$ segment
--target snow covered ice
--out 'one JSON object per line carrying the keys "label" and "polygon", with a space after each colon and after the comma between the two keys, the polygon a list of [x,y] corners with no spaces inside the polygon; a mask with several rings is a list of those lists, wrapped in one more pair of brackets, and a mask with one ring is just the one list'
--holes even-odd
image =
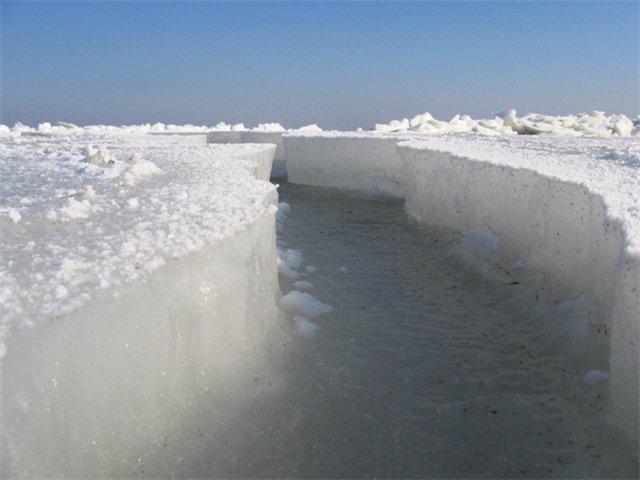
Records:
{"label": "snow covered ice", "polygon": [[[81,138],[8,135],[0,143],[0,236],[3,249],[0,264],[0,347],[2,375],[2,475],[57,476],[132,476],[131,465],[118,459],[128,454],[143,459],[151,476],[166,476],[174,455],[184,455],[197,428],[218,420],[220,412],[211,406],[211,390],[221,385],[231,393],[256,372],[275,378],[264,359],[267,347],[275,342],[283,327],[276,301],[278,294],[274,229],[277,195],[274,186],[266,181],[276,148],[271,145],[213,145],[176,143],[157,137],[97,138],[87,135]],[[160,443],[165,446],[165,460],[151,447]],[[194,423],[193,415],[211,419]]]}
{"label": "snow covered ice", "polygon": [[[460,115],[445,123],[426,114],[355,132],[322,131],[318,126],[288,129],[279,124],[194,126],[158,125],[81,127],[70,124],[0,127],[0,192],[0,356],[3,386],[3,471],[84,476],[132,476],[134,471],[121,457],[131,452],[145,464],[145,476],[313,476],[421,476],[508,476],[525,468],[529,476],[559,475],[598,476],[634,474],[637,406],[640,226],[640,152],[637,120],[598,112],[558,117],[507,112],[483,121]],[[268,182],[275,159],[290,179],[279,188]],[[226,462],[232,451],[253,451],[251,462]],[[497,449],[509,453],[495,462],[485,460]],[[349,449],[335,442],[336,431],[349,442]],[[146,433],[137,438],[129,425],[138,424]]]}

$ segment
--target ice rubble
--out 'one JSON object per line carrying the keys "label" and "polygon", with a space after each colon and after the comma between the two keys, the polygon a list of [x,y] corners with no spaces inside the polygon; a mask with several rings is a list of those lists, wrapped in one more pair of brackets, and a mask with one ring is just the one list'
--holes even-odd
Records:
{"label": "ice rubble", "polygon": [[[314,286],[307,280],[296,280],[293,284],[293,289],[278,300],[279,307],[290,316],[295,330],[299,336],[306,338],[313,338],[319,329],[318,325],[311,321],[332,311],[333,307],[320,301],[308,293]],[[278,272],[289,280],[298,278],[301,274],[299,270],[303,264],[303,256],[300,250],[278,247],[277,251],[278,261]],[[290,204],[281,201],[278,205],[277,219],[281,226],[290,211]],[[316,270],[312,267],[306,267],[306,273],[312,273]],[[290,282],[284,281],[285,285]]]}
{"label": "ice rubble", "polygon": [[[622,114],[608,115],[604,112],[596,111],[574,115],[557,116],[531,113],[518,117],[515,110],[511,109],[487,119],[474,119],[467,115],[457,113],[450,121],[436,120],[429,112],[417,115],[410,119],[393,120],[385,124],[376,124],[371,133],[388,134],[405,133],[409,132],[425,134],[471,133],[483,135],[518,135],[591,136],[603,137],[614,136],[636,136],[640,130],[640,115],[633,120]],[[254,127],[246,127],[243,123],[231,124],[220,122],[213,126],[185,124],[181,125],[158,123],[123,126],[93,125],[82,127],[66,122],[57,122],[56,126],[48,122],[42,123],[35,127],[30,127],[18,122],[12,127],[0,124],[0,134],[55,135],[104,134],[161,133],[176,133],[249,132],[279,134],[310,135],[322,133],[322,129],[314,124],[296,128],[286,128],[278,123],[261,123]],[[364,133],[361,128],[357,131]]]}
{"label": "ice rubble", "polygon": [[262,123],[250,128],[241,123],[231,124],[220,122],[212,126],[187,124],[181,125],[160,123],[116,126],[112,125],[95,125],[79,126],[72,123],[59,121],[54,125],[49,122],[40,123],[36,128],[18,122],[11,127],[0,123],[0,136],[14,135],[37,136],[47,137],[54,136],[103,136],[149,134],[204,134],[212,132],[245,132],[268,133],[283,133],[287,132],[296,133],[322,132],[321,128],[314,124],[291,129],[287,129],[278,123]]}
{"label": "ice rubble", "polygon": [[577,115],[555,116],[530,113],[518,118],[515,110],[511,109],[506,112],[497,114],[491,119],[474,119],[466,115],[456,115],[448,122],[435,119],[428,113],[417,115],[411,119],[393,120],[386,124],[375,124],[374,131],[382,133],[400,133],[411,132],[433,134],[462,133],[474,133],[482,135],[535,135],[572,136],[594,136],[598,137],[621,136],[636,136],[640,130],[640,116],[633,120],[622,114],[607,115],[603,112],[597,111]]}

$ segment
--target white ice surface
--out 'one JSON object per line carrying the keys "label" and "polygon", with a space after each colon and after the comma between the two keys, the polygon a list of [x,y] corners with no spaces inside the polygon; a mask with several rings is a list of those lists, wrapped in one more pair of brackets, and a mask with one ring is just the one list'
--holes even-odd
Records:
{"label": "white ice surface", "polygon": [[266,198],[275,194],[274,186],[255,177],[267,178],[274,147],[266,145],[161,145],[154,141],[89,139],[3,136],[0,142],[0,242],[2,246],[0,261],[0,341],[13,330],[31,326],[68,312],[88,302],[96,292],[143,278],[172,259],[179,258],[216,240],[229,237],[275,208]]}

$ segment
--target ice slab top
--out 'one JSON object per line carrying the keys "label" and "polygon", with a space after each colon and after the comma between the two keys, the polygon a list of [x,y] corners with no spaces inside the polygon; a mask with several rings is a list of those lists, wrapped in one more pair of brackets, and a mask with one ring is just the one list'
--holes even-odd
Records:
{"label": "ice slab top", "polygon": [[507,167],[530,170],[548,177],[585,186],[590,191],[602,197],[609,216],[613,219],[621,221],[627,234],[627,253],[640,255],[640,142],[632,138],[577,138],[555,137],[487,137],[466,135],[462,136],[449,135],[442,137],[423,137],[402,142],[398,145],[404,148],[445,152],[460,157]]}
{"label": "ice slab top", "polygon": [[133,279],[143,277],[172,259],[180,257],[218,239],[229,237],[258,218],[275,210],[271,200],[276,187],[251,175],[252,157],[274,147],[270,145],[161,144],[152,142],[103,140],[98,148],[94,141],[63,140],[12,137],[0,139],[0,308],[0,358],[4,350],[2,341],[12,330],[35,324],[42,320],[66,313],[90,300],[101,290],[125,285]]}

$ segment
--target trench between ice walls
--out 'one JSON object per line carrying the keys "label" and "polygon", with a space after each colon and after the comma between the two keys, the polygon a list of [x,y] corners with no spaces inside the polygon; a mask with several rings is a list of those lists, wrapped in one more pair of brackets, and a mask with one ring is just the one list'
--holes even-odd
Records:
{"label": "trench between ice walls", "polygon": [[[276,159],[285,163],[288,182],[358,191],[374,195],[404,198],[406,212],[412,219],[427,225],[446,227],[460,231],[475,229],[486,229],[500,238],[500,247],[491,260],[506,268],[519,261],[544,275],[545,286],[552,301],[584,297],[597,304],[607,328],[601,331],[609,345],[609,360],[611,404],[610,411],[612,422],[634,438],[638,436],[640,312],[640,257],[627,251],[627,232],[619,220],[610,218],[604,199],[582,185],[553,178],[532,170],[488,163],[443,152],[414,147],[395,136],[340,135],[297,136],[271,132],[231,132],[234,142],[269,142],[277,145]],[[217,143],[216,135],[226,135],[216,132],[207,139]]]}

